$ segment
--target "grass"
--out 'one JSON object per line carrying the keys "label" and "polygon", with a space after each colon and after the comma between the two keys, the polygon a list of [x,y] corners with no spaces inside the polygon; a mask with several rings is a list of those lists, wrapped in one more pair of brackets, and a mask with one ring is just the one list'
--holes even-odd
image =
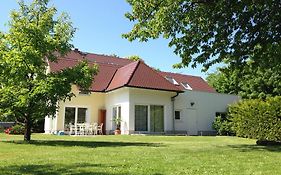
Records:
{"label": "grass", "polygon": [[24,136],[16,136],[0,134],[0,174],[50,174],[54,175],[65,174],[79,174],[83,175],[92,174],[108,175],[135,174],[152,174],[156,175],[169,174],[224,174],[266,174],[270,175],[281,174],[281,146],[276,146],[267,147],[255,145],[255,140],[246,139],[234,137],[225,137],[159,136],[107,136],[85,137],[55,136],[51,135],[35,134],[31,136],[34,141],[27,143],[21,141]]}

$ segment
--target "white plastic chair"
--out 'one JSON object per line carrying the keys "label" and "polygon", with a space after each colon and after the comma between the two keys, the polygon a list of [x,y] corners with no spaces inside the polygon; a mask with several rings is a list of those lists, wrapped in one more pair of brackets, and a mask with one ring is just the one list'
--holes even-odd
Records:
{"label": "white plastic chair", "polygon": [[101,123],[97,128],[97,134],[99,134],[103,135],[103,123]]}
{"label": "white plastic chair", "polygon": [[95,122],[92,126],[92,131],[93,135],[97,135],[98,131],[98,124],[96,123]]}

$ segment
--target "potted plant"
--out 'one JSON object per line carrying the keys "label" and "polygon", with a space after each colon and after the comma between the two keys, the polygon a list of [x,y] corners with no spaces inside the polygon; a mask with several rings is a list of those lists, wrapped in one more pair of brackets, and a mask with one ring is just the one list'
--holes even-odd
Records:
{"label": "potted plant", "polygon": [[122,123],[121,117],[115,117],[112,121],[115,123],[116,127],[115,131],[114,132],[115,135],[120,135],[121,133],[121,129],[120,131],[121,125],[121,121]]}

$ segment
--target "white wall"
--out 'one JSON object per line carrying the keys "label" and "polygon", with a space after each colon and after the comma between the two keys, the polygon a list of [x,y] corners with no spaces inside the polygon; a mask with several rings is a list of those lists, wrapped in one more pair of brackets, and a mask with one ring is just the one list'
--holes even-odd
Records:
{"label": "white wall", "polygon": [[108,133],[112,132],[115,128],[115,124],[112,122],[113,116],[113,107],[120,106],[121,106],[121,121],[122,119],[121,126],[121,134],[128,134],[128,130],[129,126],[128,127],[129,119],[129,89],[126,87],[125,87],[106,93],[105,101],[106,109],[106,129],[107,133]]}
{"label": "white wall", "polygon": [[135,122],[135,105],[163,105],[164,107],[164,132],[168,132],[172,131],[172,119],[173,121],[172,112],[172,106],[171,97],[176,95],[176,93],[174,92],[163,91],[155,90],[143,89],[135,88],[131,88],[129,89],[130,95],[130,114],[129,127],[129,131],[130,133],[134,133],[135,129]]}
{"label": "white wall", "polygon": [[[233,103],[239,100],[239,97],[235,95],[222,94],[218,93],[213,93],[194,91],[187,90],[186,92],[181,94],[176,98],[175,103],[175,110],[181,110],[181,119],[175,121],[175,127],[176,131],[183,131],[187,132],[192,135],[203,132],[203,134],[214,131],[212,128],[212,124],[215,118],[216,112],[226,112],[228,105]],[[191,103],[195,103],[192,107]]]}
{"label": "white wall", "polygon": [[64,103],[63,101],[59,102],[59,108],[57,112],[56,117],[51,120],[51,119],[46,117],[45,120],[45,133],[50,133],[50,130],[55,131],[65,130],[64,129],[64,121],[65,107],[83,107],[88,109],[87,113],[87,117],[86,121],[90,123],[98,122],[98,118],[99,110],[101,109],[105,109],[105,94],[103,93],[93,92],[89,95],[79,94],[79,91],[75,85],[73,85],[72,88],[71,92],[75,93],[75,97],[71,98],[71,100],[66,100]]}

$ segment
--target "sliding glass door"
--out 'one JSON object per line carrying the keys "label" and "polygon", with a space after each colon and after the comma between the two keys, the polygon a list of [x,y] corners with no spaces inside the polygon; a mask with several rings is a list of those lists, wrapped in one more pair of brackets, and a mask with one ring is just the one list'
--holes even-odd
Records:
{"label": "sliding glass door", "polygon": [[141,131],[160,132],[164,132],[164,106],[160,105],[149,105],[151,106],[145,105],[135,105],[135,131]]}
{"label": "sliding glass door", "polygon": [[84,123],[86,122],[87,112],[88,109],[86,108],[70,107],[65,107],[64,125],[65,132],[66,131],[70,130],[69,129],[70,124],[74,125],[76,123]]}
{"label": "sliding glass door", "polygon": [[164,132],[164,106],[158,105],[151,105],[150,108],[150,131],[153,132]]}
{"label": "sliding glass door", "polygon": [[135,108],[135,131],[148,131],[148,106],[142,105],[136,105]]}

